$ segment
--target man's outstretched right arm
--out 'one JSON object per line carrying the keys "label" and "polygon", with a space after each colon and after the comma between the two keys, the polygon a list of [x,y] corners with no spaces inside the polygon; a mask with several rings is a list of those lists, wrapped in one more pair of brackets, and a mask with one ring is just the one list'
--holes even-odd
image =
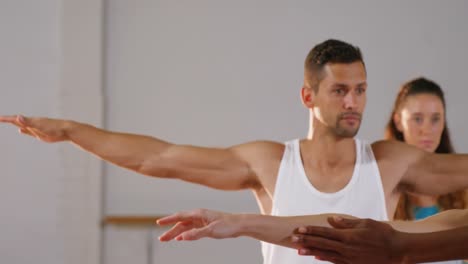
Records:
{"label": "man's outstretched right arm", "polygon": [[240,236],[246,236],[267,242],[287,247],[298,249],[301,255],[313,255],[322,260],[343,264],[352,263],[372,264],[414,263],[455,259],[460,259],[468,257],[467,245],[468,239],[468,210],[449,210],[418,222],[396,221],[385,223],[369,219],[356,219],[350,216],[330,214],[295,216],[280,216],[245,214],[232,214],[204,209],[198,209],[190,211],[176,213],[158,220],[159,225],[174,225],[170,229],[160,236],[160,241],[192,241],[207,237],[219,239],[232,238]]}
{"label": "man's outstretched right arm", "polygon": [[0,122],[10,123],[18,127],[22,133],[35,137],[45,142],[55,142],[68,141],[97,156],[116,165],[150,176],[179,179],[190,182],[200,184],[217,189],[232,190],[251,188],[258,184],[257,176],[254,170],[255,165],[262,162],[262,152],[274,143],[268,142],[257,142],[226,148],[207,148],[173,144],[156,138],[147,136],[107,131],[90,125],[67,120],[14,116],[0,116]]}

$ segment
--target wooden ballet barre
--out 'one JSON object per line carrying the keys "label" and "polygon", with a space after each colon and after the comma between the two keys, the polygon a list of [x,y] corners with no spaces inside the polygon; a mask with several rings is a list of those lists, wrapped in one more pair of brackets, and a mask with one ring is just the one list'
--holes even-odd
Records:
{"label": "wooden ballet barre", "polygon": [[165,215],[145,216],[131,215],[125,216],[113,215],[109,215],[111,216],[106,216],[102,221],[102,225],[104,226],[111,225],[115,225],[136,226],[145,226],[149,225],[157,227],[156,221],[161,218]]}
{"label": "wooden ballet barre", "polygon": [[105,231],[105,226],[127,226],[140,227],[144,227],[148,230],[147,243],[147,263],[150,264],[154,263],[154,252],[153,252],[155,245],[156,237],[155,233],[155,228],[159,227],[156,223],[157,220],[163,218],[165,215],[108,215],[103,218],[101,224]]}

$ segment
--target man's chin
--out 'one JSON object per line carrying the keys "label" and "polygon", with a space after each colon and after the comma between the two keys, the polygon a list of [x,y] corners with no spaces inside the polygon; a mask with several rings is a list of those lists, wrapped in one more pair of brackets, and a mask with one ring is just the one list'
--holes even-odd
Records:
{"label": "man's chin", "polygon": [[336,134],[341,137],[344,137],[351,138],[356,136],[359,130],[359,128],[355,129],[342,129],[338,128],[336,131]]}

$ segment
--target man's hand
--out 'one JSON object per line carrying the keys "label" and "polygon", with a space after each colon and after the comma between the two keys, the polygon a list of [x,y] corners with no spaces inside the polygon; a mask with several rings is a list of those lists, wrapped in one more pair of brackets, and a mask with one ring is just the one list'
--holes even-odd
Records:
{"label": "man's hand", "polygon": [[239,222],[236,215],[203,209],[199,209],[191,211],[177,213],[158,220],[157,223],[162,226],[175,224],[171,229],[159,237],[160,241],[169,241],[173,239],[180,241],[183,240],[189,241],[196,240],[206,237],[214,238],[218,239],[236,237],[239,230]]}
{"label": "man's hand", "polygon": [[379,263],[383,264],[388,263],[402,263],[403,259],[402,253],[398,241],[398,232],[393,229],[390,225],[369,219],[349,219],[338,217],[329,217],[328,221],[333,228],[309,226],[296,229],[293,238],[293,242],[297,243],[299,247],[299,254],[304,255],[313,255],[318,259],[335,263]]}
{"label": "man's hand", "polygon": [[44,118],[40,118],[26,117],[19,115],[15,115],[13,116],[0,116],[0,122],[9,123],[18,127],[20,132],[27,135],[35,137],[40,140],[46,142],[50,143],[69,140],[66,131],[66,127],[68,123],[67,121],[63,120]]}

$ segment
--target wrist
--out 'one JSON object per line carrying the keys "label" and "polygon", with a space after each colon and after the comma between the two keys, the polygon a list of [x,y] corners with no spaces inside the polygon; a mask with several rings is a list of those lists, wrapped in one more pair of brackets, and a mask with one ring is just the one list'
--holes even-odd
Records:
{"label": "wrist", "polygon": [[391,238],[391,244],[390,242],[392,254],[391,252],[391,254],[393,259],[395,263],[411,263],[409,257],[409,251],[408,247],[410,246],[408,240],[408,235],[409,234],[398,231],[394,231],[394,232]]}
{"label": "wrist", "polygon": [[[416,234],[410,233],[401,232],[397,231],[395,237],[395,254],[396,258],[394,258],[400,262],[399,263],[409,264],[422,262],[418,259],[421,252],[419,246],[421,246],[421,240],[419,240]],[[424,256],[427,252],[423,253]]]}
{"label": "wrist", "polygon": [[65,140],[71,140],[73,134],[79,124],[77,122],[69,120],[64,120],[61,129],[62,133]]}
{"label": "wrist", "polygon": [[235,218],[236,228],[235,233],[235,237],[242,236],[248,236],[252,237],[253,235],[253,231],[256,228],[252,226],[252,218],[256,217],[255,216],[250,214],[239,214],[237,215],[233,215],[236,219]]}

